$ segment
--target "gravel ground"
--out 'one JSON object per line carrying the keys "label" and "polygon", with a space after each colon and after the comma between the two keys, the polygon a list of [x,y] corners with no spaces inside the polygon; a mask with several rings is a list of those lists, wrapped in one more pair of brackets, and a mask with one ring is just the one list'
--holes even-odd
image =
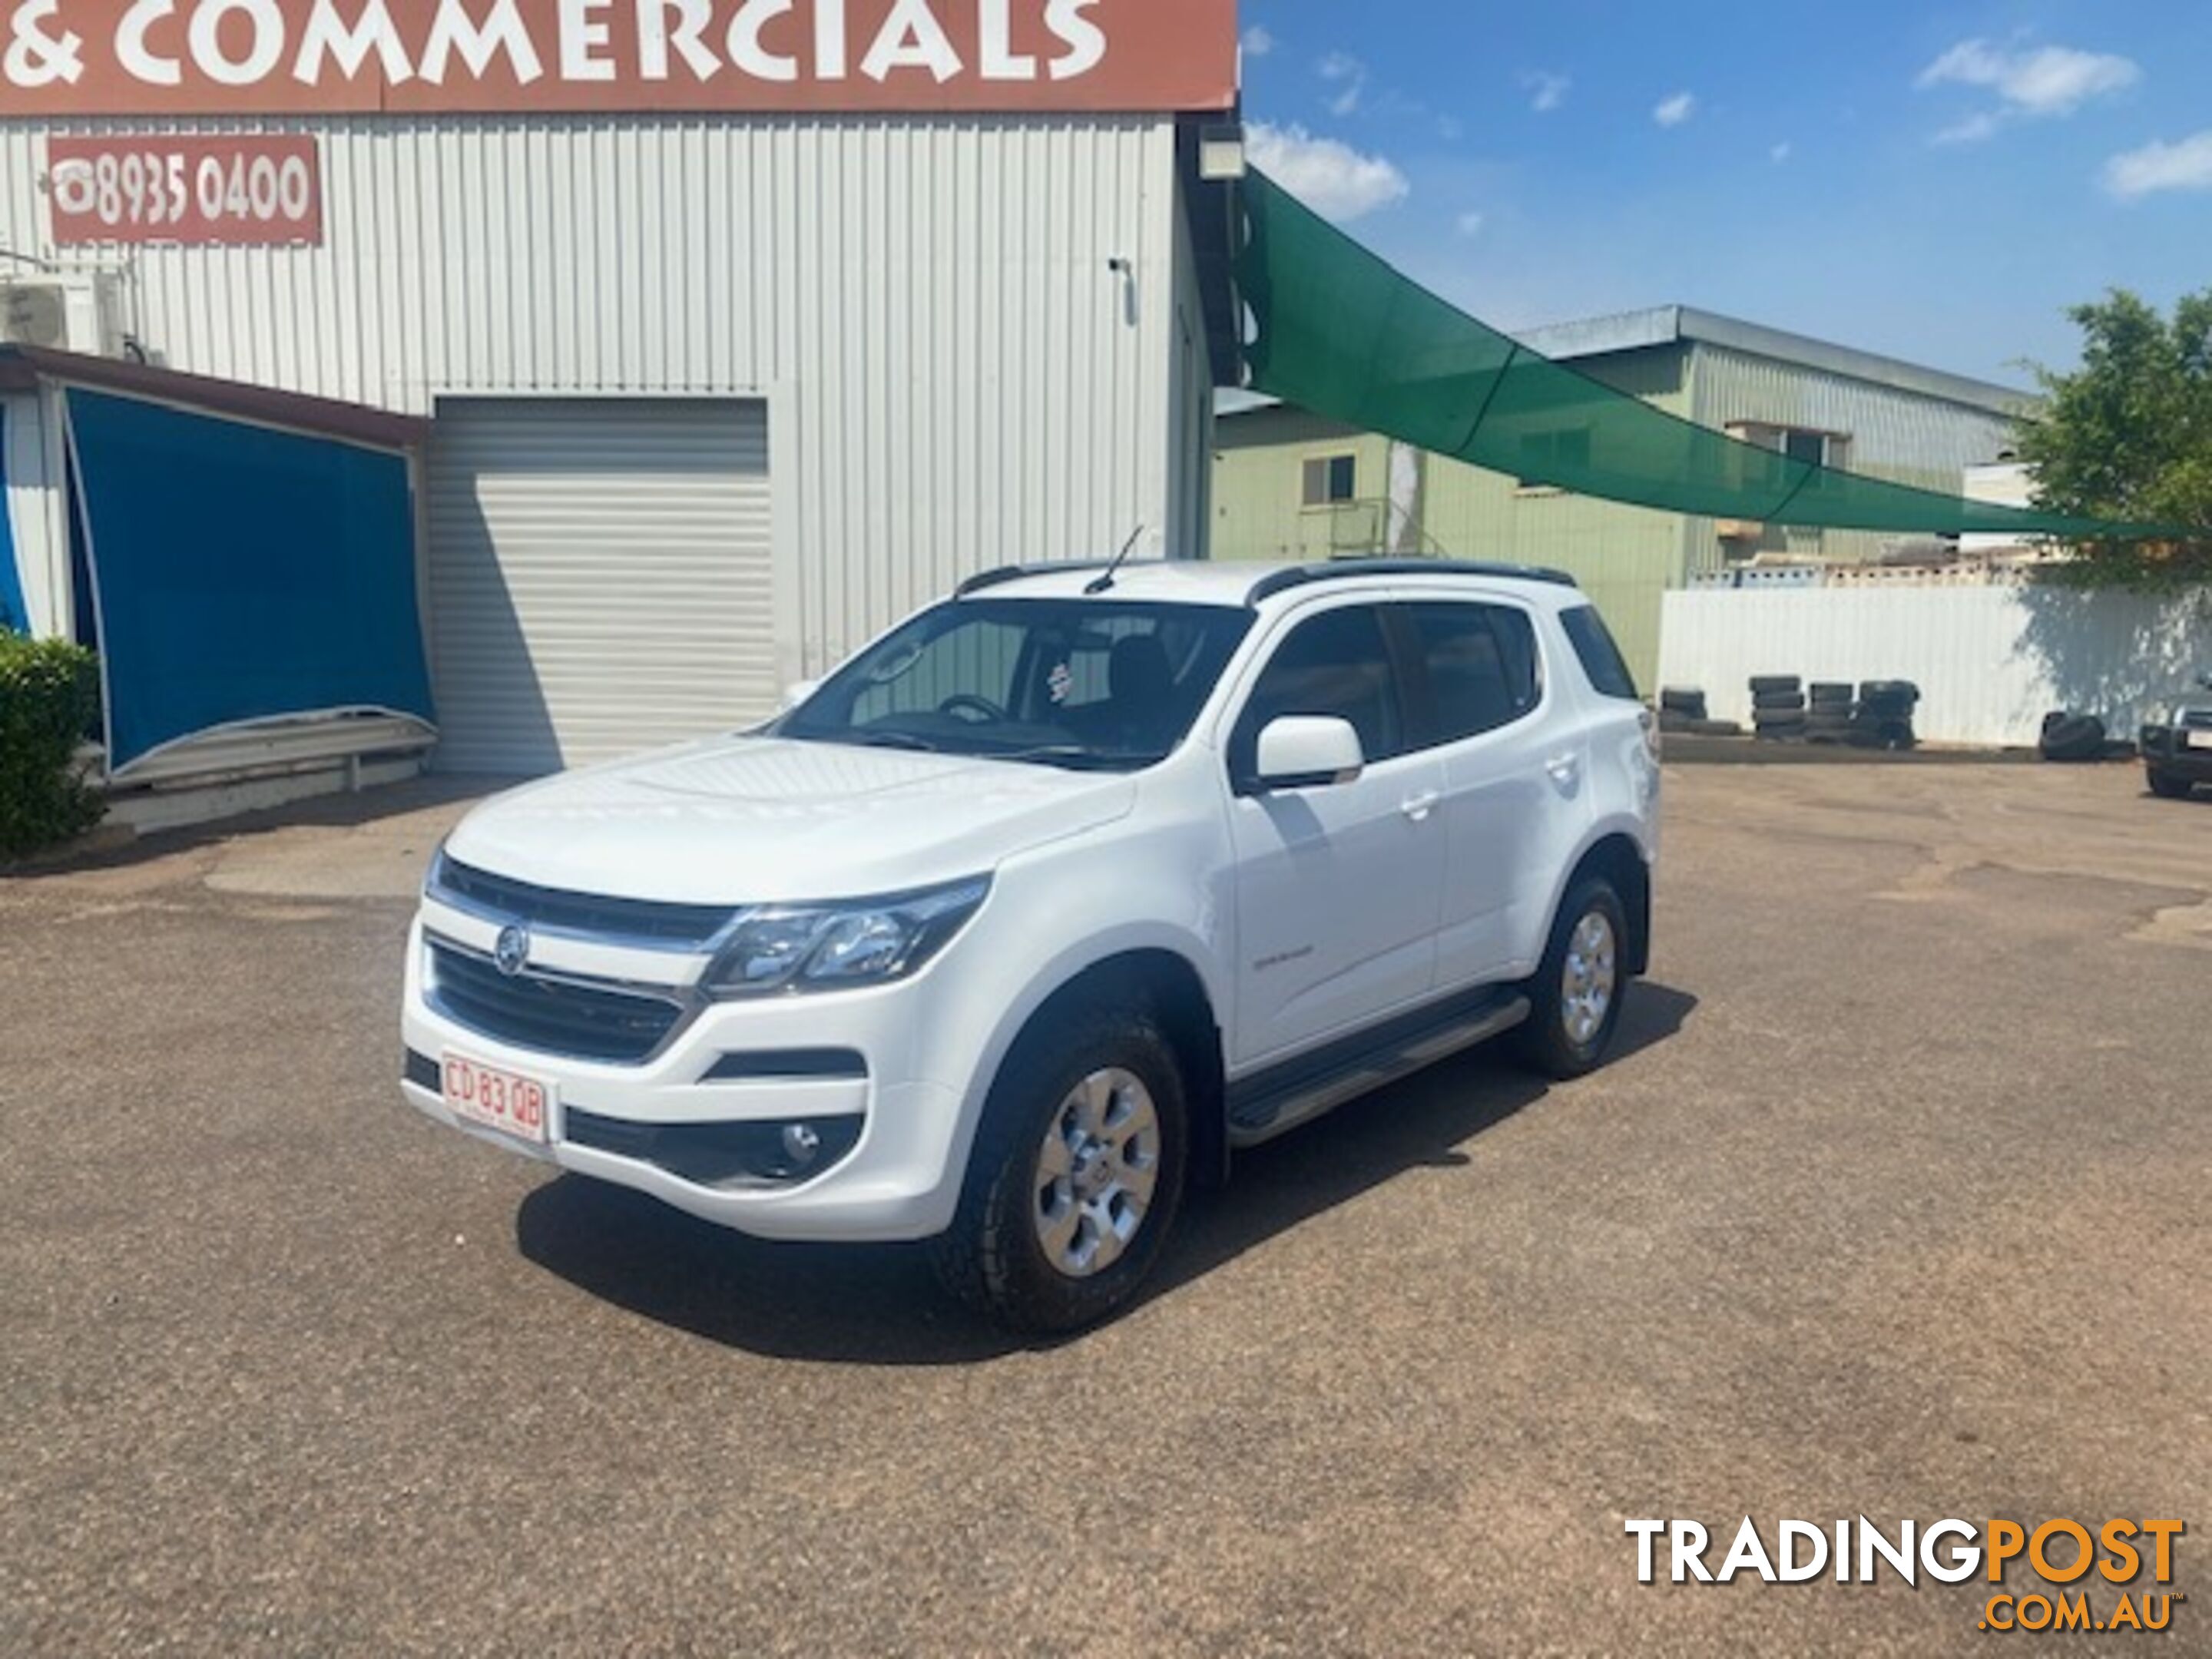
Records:
{"label": "gravel ground", "polygon": [[[1656,977],[1634,997],[1619,1063],[1586,1083],[1546,1090],[1478,1053],[1391,1090],[1243,1161],[1235,1186],[1191,1213],[1159,1293],[1115,1327],[1059,1346],[1015,1347],[943,1304],[914,1252],[766,1247],[461,1140],[406,1111],[394,1085],[400,945],[422,857],[458,806],[425,790],[129,854],[112,865],[0,882],[0,1653],[1948,1652],[1976,1650],[1984,1585],[1641,1586],[1626,1517],[1697,1517],[1726,1541],[1741,1517],[2012,1518],[2212,1517],[2211,1210],[2212,805],[2153,802],[2128,769],[1784,767],[1674,770]],[[2212,1653],[2212,1576],[2197,1534],[2179,1547],[2170,1652]]]}

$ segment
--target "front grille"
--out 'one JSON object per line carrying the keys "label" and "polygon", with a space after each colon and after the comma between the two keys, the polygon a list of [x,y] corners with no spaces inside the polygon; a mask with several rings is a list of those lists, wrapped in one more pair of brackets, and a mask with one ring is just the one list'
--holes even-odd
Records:
{"label": "front grille", "polygon": [[629,1064],[643,1062],[673,1033],[684,1012],[677,1001],[647,994],[540,977],[529,972],[511,977],[502,974],[495,963],[434,940],[429,946],[433,986],[430,1000],[441,1012],[471,1030],[519,1047],[571,1057]]}
{"label": "front grille", "polygon": [[2181,717],[2181,723],[2186,728],[2197,730],[2212,729],[2212,708],[2191,708],[2184,712]]}
{"label": "front grille", "polygon": [[442,856],[434,868],[432,895],[504,920],[596,938],[645,941],[696,950],[704,949],[729,922],[735,912],[728,907],[686,905],[607,897],[555,890],[479,871]]}

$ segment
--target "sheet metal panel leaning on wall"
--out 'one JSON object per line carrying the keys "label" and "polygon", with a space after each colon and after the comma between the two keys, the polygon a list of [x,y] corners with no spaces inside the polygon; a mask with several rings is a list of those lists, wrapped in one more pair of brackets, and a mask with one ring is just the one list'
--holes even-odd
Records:
{"label": "sheet metal panel leaning on wall", "polygon": [[1235,0],[9,0],[0,7],[0,82],[10,114],[112,115],[710,112],[1195,111],[1231,107],[1237,92]]}
{"label": "sheet metal panel leaning on wall", "polygon": [[166,747],[212,731],[273,719],[375,713],[434,722],[416,606],[409,468],[403,455],[185,411],[149,402],[73,388],[68,393],[70,442],[98,608],[110,774],[118,777]]}

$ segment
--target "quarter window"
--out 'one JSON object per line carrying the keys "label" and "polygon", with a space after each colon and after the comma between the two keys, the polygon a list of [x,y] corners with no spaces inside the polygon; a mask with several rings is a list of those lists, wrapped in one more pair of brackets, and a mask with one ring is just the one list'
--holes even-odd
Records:
{"label": "quarter window", "polygon": [[1510,726],[1536,708],[1541,695],[1540,659],[1532,622],[1525,613],[1510,607],[1472,603],[1418,604],[1404,607],[1426,676],[1435,725],[1431,740],[1443,744]]}
{"label": "quarter window", "polygon": [[1594,689],[1602,696],[1628,701],[1640,700],[1633,675],[1597,610],[1584,605],[1562,612],[1560,621]]}
{"label": "quarter window", "polygon": [[1404,719],[1398,684],[1377,609],[1368,605],[1328,611],[1296,626],[1263,671],[1234,734],[1231,764],[1239,777],[1252,775],[1260,732],[1275,719],[1297,715],[1335,717],[1349,721],[1358,733],[1364,756],[1371,764],[1407,753]]}

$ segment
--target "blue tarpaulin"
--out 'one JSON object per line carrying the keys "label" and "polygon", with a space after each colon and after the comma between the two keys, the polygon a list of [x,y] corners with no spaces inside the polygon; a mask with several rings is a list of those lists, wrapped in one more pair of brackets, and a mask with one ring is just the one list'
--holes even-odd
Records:
{"label": "blue tarpaulin", "polygon": [[68,392],[70,431],[103,651],[111,773],[181,739],[218,728],[285,717],[374,712],[434,719],[416,605],[412,507],[407,463],[397,453],[190,413],[153,403],[74,388]]}
{"label": "blue tarpaulin", "polygon": [[12,527],[12,516],[8,508],[5,459],[7,453],[7,411],[0,406],[0,630],[27,634],[30,630]]}

